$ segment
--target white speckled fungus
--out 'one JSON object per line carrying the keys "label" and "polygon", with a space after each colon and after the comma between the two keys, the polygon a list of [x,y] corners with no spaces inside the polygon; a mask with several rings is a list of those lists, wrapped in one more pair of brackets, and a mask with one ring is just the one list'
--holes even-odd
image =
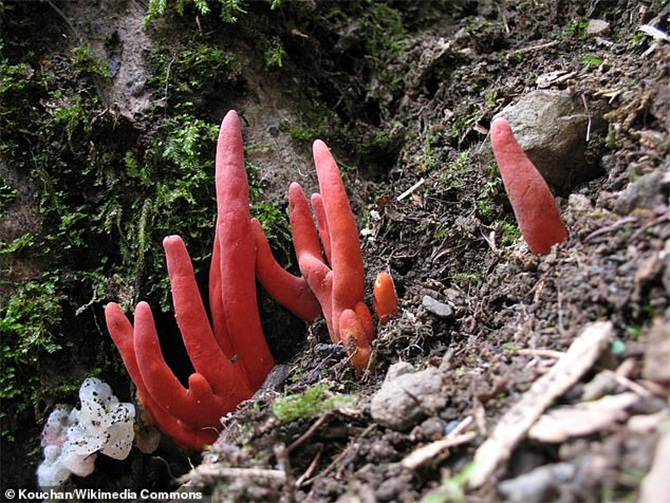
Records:
{"label": "white speckled fungus", "polygon": [[41,488],[59,487],[68,479],[71,473],[82,477],[92,474],[98,452],[116,459],[125,459],[129,454],[134,438],[134,428],[135,408],[133,404],[119,402],[108,385],[97,378],[89,378],[84,381],[79,392],[81,407],[68,413],[65,407],[59,406],[50,414],[42,434],[42,446],[44,450],[44,460],[37,470],[38,484]]}

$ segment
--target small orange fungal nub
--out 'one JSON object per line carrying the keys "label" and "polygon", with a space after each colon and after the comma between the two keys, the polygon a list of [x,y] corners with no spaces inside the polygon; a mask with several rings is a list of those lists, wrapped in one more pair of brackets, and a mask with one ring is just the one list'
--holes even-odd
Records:
{"label": "small orange fungal nub", "polygon": [[[349,349],[350,361],[353,367],[358,370],[363,370],[368,364],[371,355],[370,338],[366,331],[365,323],[353,309],[345,309],[342,313],[339,322],[341,340],[345,346],[351,346]],[[363,303],[358,303],[364,305]]]}
{"label": "small orange fungal nub", "polygon": [[392,316],[396,315],[399,311],[397,301],[397,297],[392,277],[387,272],[380,272],[377,276],[374,284],[373,293],[373,308],[379,320],[382,325],[386,324]]}

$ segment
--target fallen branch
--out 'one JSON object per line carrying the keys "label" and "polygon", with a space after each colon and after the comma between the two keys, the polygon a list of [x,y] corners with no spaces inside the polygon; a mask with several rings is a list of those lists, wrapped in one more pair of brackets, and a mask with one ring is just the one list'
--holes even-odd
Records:
{"label": "fallen branch", "polygon": [[260,478],[269,479],[284,483],[287,478],[286,472],[282,470],[254,468],[238,468],[221,466],[217,464],[203,464],[191,470],[190,472],[179,479],[179,483],[185,483],[193,481],[200,483],[204,480],[231,479],[245,478],[246,479]]}
{"label": "fallen branch", "polygon": [[653,464],[651,470],[643,479],[639,499],[641,503],[667,502],[670,497],[670,492],[667,485],[670,475],[670,432],[666,432],[661,438],[657,445]]}
{"label": "fallen branch", "polygon": [[448,449],[457,446],[470,442],[476,437],[476,432],[472,431],[453,437],[449,437],[430,443],[415,450],[403,459],[401,463],[404,468],[412,470],[417,468],[427,462],[436,457]]}
{"label": "fallen branch", "polygon": [[469,488],[481,487],[493,474],[498,467],[507,460],[518,443],[524,438],[531,427],[554,400],[562,395],[571,387],[591,368],[605,348],[612,335],[613,329],[611,322],[596,322],[587,326],[573,342],[568,350],[546,374],[536,380],[520,401],[513,406],[499,421],[492,434],[478,449],[474,458],[475,464],[468,481]]}
{"label": "fallen branch", "polygon": [[560,443],[575,437],[583,437],[598,432],[609,430],[629,416],[628,410],[640,401],[640,396],[632,392],[626,392],[616,395],[608,395],[598,400],[579,403],[568,407],[559,407],[551,410],[543,415],[539,419],[530,429],[528,433],[529,438],[544,443]]}

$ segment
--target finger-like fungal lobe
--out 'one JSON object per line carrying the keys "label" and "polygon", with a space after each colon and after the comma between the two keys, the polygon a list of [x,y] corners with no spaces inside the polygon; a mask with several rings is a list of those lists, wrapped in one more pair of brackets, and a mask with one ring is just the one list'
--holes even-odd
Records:
{"label": "finger-like fungal lobe", "polygon": [[502,117],[492,122],[490,131],[493,150],[498,164],[505,188],[523,237],[533,254],[549,254],[553,246],[562,242],[567,238],[568,232],[560,217],[556,202],[544,179],[517,142],[508,121]]}

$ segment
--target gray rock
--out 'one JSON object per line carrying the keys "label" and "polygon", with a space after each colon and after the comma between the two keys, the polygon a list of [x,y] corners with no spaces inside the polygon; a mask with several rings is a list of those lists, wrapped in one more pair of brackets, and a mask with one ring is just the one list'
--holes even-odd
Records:
{"label": "gray rock", "polygon": [[[579,182],[594,178],[598,173],[588,168],[585,155],[587,145],[586,138],[589,118],[580,99],[566,92],[544,91],[533,91],[521,98],[518,102],[503,109],[496,117],[505,117],[509,122],[520,145],[551,187],[560,193],[565,194]],[[599,118],[592,118],[592,124],[601,122]]]}
{"label": "gray rock", "polygon": [[647,209],[652,209],[664,203],[664,197],[662,193],[662,174],[656,170],[652,172],[641,176],[627,186],[624,190],[619,193],[617,198],[614,203],[614,210],[621,215],[627,215],[636,208]]}
{"label": "gray rock", "polygon": [[610,25],[607,21],[599,19],[590,19],[586,28],[586,33],[588,37],[591,37],[607,35],[610,31]]}
{"label": "gray rock", "polygon": [[512,502],[545,501],[547,494],[554,494],[559,487],[572,479],[576,472],[575,466],[569,463],[560,463],[542,466],[530,472],[515,478],[506,480],[500,483],[498,487],[499,491],[507,501]]}
{"label": "gray rock", "polygon": [[664,322],[659,320],[654,323],[649,332],[646,343],[644,363],[642,371],[642,376],[646,379],[662,382],[670,382],[670,322]]}
{"label": "gray rock", "polygon": [[400,361],[390,366],[387,372],[384,383],[394,380],[402,375],[415,372],[413,365],[408,362]]}
{"label": "gray rock", "polygon": [[408,431],[426,416],[432,415],[445,406],[446,400],[441,394],[442,382],[442,374],[438,369],[431,367],[422,371],[405,374],[384,383],[379,391],[373,398],[371,404],[371,415],[376,422],[384,426],[400,431]]}
{"label": "gray rock", "polygon": [[429,312],[441,318],[450,318],[453,314],[453,309],[447,304],[438,301],[431,296],[425,295],[423,298],[422,303],[423,307]]}

